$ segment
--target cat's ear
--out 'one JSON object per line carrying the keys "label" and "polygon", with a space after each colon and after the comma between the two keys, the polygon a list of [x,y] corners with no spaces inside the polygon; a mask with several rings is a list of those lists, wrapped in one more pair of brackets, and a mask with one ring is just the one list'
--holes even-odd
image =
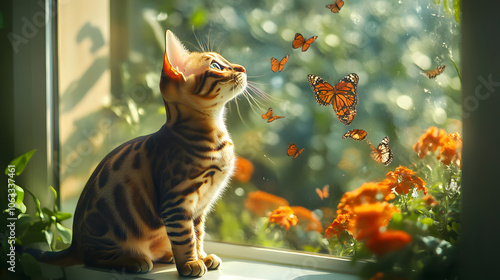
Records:
{"label": "cat's ear", "polygon": [[185,80],[185,78],[182,71],[184,70],[185,62],[190,53],[186,48],[174,34],[169,30],[167,30],[165,36],[165,50],[163,68],[163,73],[170,78],[178,81]]}

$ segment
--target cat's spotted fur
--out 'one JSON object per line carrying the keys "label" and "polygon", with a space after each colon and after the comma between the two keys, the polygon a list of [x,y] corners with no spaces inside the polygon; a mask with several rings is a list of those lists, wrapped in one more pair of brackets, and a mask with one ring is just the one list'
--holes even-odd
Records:
{"label": "cat's spotted fur", "polygon": [[72,246],[58,257],[45,253],[39,259],[55,263],[65,257],[67,263],[82,261],[87,265],[106,268],[123,269],[132,272],[146,272],[152,269],[153,261],[166,262],[175,261],[179,274],[186,276],[201,276],[209,269],[217,269],[221,262],[217,256],[204,254],[203,247],[204,219],[207,212],[227,183],[233,171],[235,159],[233,145],[224,123],[224,104],[243,91],[246,86],[246,73],[243,67],[229,62],[217,53],[210,52],[206,53],[188,52],[173,33],[167,30],[163,71],[160,86],[165,105],[167,117],[166,123],[158,132],[137,138],[123,144],[106,156],[96,168],[85,187],[78,203],[74,217],[73,240]]}

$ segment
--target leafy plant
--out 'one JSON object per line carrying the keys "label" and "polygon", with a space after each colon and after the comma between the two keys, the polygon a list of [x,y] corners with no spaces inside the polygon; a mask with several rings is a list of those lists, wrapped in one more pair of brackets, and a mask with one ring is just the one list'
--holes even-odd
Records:
{"label": "leafy plant", "polygon": [[[1,246],[2,252],[2,270],[6,270],[12,265],[8,264],[7,254],[11,251],[14,246],[20,245],[24,247],[30,246],[45,249],[55,250],[66,245],[71,243],[72,234],[71,230],[63,226],[61,222],[72,217],[70,213],[61,212],[55,203],[52,208],[42,207],[38,198],[30,191],[21,187],[15,183],[16,177],[21,175],[29,161],[36,151],[35,149],[12,160],[9,165],[5,170],[5,174],[8,176],[9,186],[13,191],[9,191],[9,200],[2,198],[2,215],[3,220],[10,221],[15,225],[15,238],[11,233],[9,228],[0,234],[2,238]],[[15,273],[20,276],[23,275],[31,277],[39,276],[41,272],[35,259],[26,252],[20,255],[16,254],[15,267],[16,265]],[[36,211],[35,215],[28,214],[28,209],[24,203],[25,193],[29,194],[33,200],[36,206]],[[57,193],[54,188],[49,187],[53,193],[55,201],[57,201]],[[16,268],[19,263],[21,269]]]}

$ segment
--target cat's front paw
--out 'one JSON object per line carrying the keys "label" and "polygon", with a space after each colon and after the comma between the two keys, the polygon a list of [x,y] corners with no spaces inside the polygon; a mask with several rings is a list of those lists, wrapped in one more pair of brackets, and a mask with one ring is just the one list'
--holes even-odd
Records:
{"label": "cat's front paw", "polygon": [[185,263],[182,267],[178,267],[178,271],[181,276],[197,277],[201,277],[202,276],[207,272],[207,268],[203,260],[195,260],[193,261],[189,261]]}
{"label": "cat's front paw", "polygon": [[214,254],[210,254],[203,259],[204,264],[206,265],[207,269],[211,270],[215,270],[219,268],[222,262],[220,258]]}

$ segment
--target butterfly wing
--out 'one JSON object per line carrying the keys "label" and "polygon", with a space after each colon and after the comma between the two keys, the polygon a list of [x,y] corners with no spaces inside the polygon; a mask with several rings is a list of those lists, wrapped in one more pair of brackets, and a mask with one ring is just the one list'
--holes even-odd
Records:
{"label": "butterfly wing", "polygon": [[354,129],[345,133],[342,137],[342,139],[351,138],[354,140],[359,141],[361,141],[365,139],[368,133],[365,131],[361,129]]}
{"label": "butterfly wing", "polygon": [[358,74],[352,73],[345,77],[335,85],[335,92],[332,104],[335,112],[339,121],[346,125],[350,125],[354,118],[356,114],[356,107],[358,100],[356,91],[359,78]]}
{"label": "butterfly wing", "polygon": [[312,43],[316,40],[318,36],[314,36],[306,40],[302,46],[302,50],[303,52],[307,51],[307,50]]}
{"label": "butterfly wing", "polygon": [[376,148],[370,143],[369,143],[372,149],[371,157],[376,161],[385,165],[387,165],[392,161],[393,157],[393,153],[388,144],[389,142],[389,138],[387,135],[380,143]]}
{"label": "butterfly wing", "polygon": [[273,112],[272,108],[269,108],[267,112],[266,113],[262,115],[262,119],[268,119],[272,118],[273,114]]}
{"label": "butterfly wing", "polygon": [[278,70],[280,73],[283,69],[289,58],[289,55],[286,56],[280,61]]}
{"label": "butterfly wing", "polygon": [[295,156],[297,153],[297,148],[295,144],[291,142],[290,142],[287,150],[286,153],[289,156]]}
{"label": "butterfly wing", "polygon": [[335,90],[332,85],[331,85],[318,76],[310,74],[309,76],[308,74],[308,80],[312,90],[314,92],[316,101],[320,105],[326,106],[332,104],[332,102],[335,92]]}
{"label": "butterfly wing", "polygon": [[319,196],[321,200],[325,199],[329,197],[329,186],[328,184],[324,186],[323,187],[322,189],[316,188],[315,190],[318,195]]}
{"label": "butterfly wing", "polygon": [[296,33],[294,39],[292,43],[292,47],[295,49],[300,48],[298,47],[303,47],[305,40],[302,34],[298,33]]}
{"label": "butterfly wing", "polygon": [[298,151],[297,152],[294,157],[295,158],[297,158],[299,154],[300,155],[304,150],[304,148],[303,148]]}
{"label": "butterfly wing", "polygon": [[323,192],[318,188],[315,189],[316,192],[322,201],[324,199]]}
{"label": "butterfly wing", "polygon": [[330,9],[332,12],[333,13],[338,13],[343,6],[344,5],[344,1],[342,0],[336,0],[335,3],[330,4],[326,5],[326,8]]}
{"label": "butterfly wing", "polygon": [[433,70],[427,71],[426,74],[429,79],[431,79],[435,78],[435,77],[443,72],[446,66],[444,65],[442,66],[440,66]]}
{"label": "butterfly wing", "polygon": [[276,58],[272,57],[271,60],[271,68],[273,72],[277,72],[280,66],[280,63]]}
{"label": "butterfly wing", "polygon": [[273,116],[266,121],[269,123],[273,121],[281,118],[284,118],[284,116],[281,116],[275,115]]}

